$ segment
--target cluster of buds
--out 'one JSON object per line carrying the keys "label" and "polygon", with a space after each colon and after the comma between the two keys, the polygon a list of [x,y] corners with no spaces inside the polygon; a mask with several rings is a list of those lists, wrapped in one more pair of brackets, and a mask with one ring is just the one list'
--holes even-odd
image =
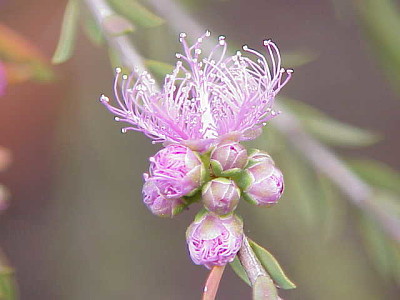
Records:
{"label": "cluster of buds", "polygon": [[282,174],[268,154],[259,150],[251,150],[249,153],[243,145],[235,141],[223,141],[204,152],[197,152],[182,144],[172,144],[168,145],[151,158],[149,172],[144,174],[145,183],[143,189],[143,201],[153,214],[164,217],[173,217],[194,202],[201,202],[203,207],[187,230],[186,237],[189,250],[193,262],[210,268],[216,265],[224,265],[233,260],[240,248],[243,240],[243,222],[235,213],[240,199],[244,199],[253,204],[260,206],[268,206],[277,203],[283,191],[283,178]]}
{"label": "cluster of buds", "polygon": [[227,54],[227,44],[224,36],[219,36],[217,45],[205,54],[202,48],[203,40],[211,35],[208,31],[191,45],[187,43],[186,34],[181,33],[179,37],[184,52],[175,54],[178,60],[172,73],[167,75],[160,90],[148,72],[136,70],[130,75],[123,75],[118,67],[114,87],[117,106],[113,105],[108,97],[102,95],[100,99],[107,109],[115,115],[115,120],[128,124],[121,131],[135,130],[142,132],[155,142],[163,143],[165,147],[150,159],[150,170],[144,176],[143,201],[153,214],[164,217],[173,217],[195,202],[201,202],[203,207],[187,231],[187,243],[192,260],[209,268],[231,262],[239,251],[244,237],[242,220],[234,213],[241,198],[259,206],[270,206],[278,201],[283,191],[283,176],[268,154],[258,150],[249,151],[239,142],[255,139],[269,120],[280,113],[273,110],[274,98],[291,77],[292,70],[282,68],[278,47],[270,40],[263,40],[265,55],[245,45],[242,50],[231,56]]}

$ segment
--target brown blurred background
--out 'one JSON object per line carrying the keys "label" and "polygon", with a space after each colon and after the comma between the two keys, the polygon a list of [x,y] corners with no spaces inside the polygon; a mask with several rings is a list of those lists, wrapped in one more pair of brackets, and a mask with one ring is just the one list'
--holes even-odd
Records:
{"label": "brown blurred background", "polygon": [[[13,151],[13,165],[0,179],[12,192],[12,207],[0,217],[0,243],[16,270],[22,300],[71,299],[199,299],[207,269],[192,264],[186,252],[184,232],[196,212],[192,210],[172,220],[159,219],[151,215],[141,202],[141,175],[147,168],[147,158],[159,149],[140,133],[120,134],[119,126],[97,101],[100,92],[112,95],[111,88],[113,77],[106,50],[90,44],[84,36],[80,35],[74,57],[66,63],[55,68],[59,79],[49,84],[27,83],[9,86],[6,95],[0,99],[0,144]],[[337,119],[383,133],[387,139],[374,146],[360,150],[346,150],[341,153],[381,160],[398,169],[400,146],[398,135],[400,102],[376,62],[359,28],[350,2],[322,0],[285,1],[279,0],[222,1],[208,0],[188,7],[194,17],[217,35],[222,34],[238,45],[245,43],[256,47],[265,38],[273,38],[284,50],[307,50],[317,55],[317,60],[295,70],[294,76],[283,93],[319,108]],[[248,234],[275,254],[288,274],[298,285],[298,289],[282,293],[284,299],[397,299],[398,292],[391,281],[381,279],[366,254],[352,220],[356,213],[351,209],[339,216],[342,228],[338,236],[329,240],[302,221],[291,208],[291,199],[284,199],[276,209],[264,211],[242,204],[239,210],[245,220]],[[38,0],[2,0],[0,4],[0,21],[29,38],[50,58],[56,46],[66,1]],[[222,281],[218,299],[250,299],[251,290],[228,269]],[[171,35],[172,41],[165,47],[160,47],[156,40],[141,46],[158,59],[174,60],[176,36]],[[137,41],[149,34],[160,35],[165,31],[143,30],[138,36]]]}

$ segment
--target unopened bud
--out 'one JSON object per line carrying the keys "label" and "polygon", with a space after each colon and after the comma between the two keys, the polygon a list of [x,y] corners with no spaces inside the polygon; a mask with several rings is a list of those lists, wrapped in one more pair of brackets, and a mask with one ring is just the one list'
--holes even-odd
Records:
{"label": "unopened bud", "polygon": [[248,160],[247,151],[244,146],[243,146],[237,142],[227,141],[220,144],[215,147],[210,156],[210,160],[214,173],[218,175],[218,176],[227,172],[231,172],[236,170],[241,171],[246,165]]}
{"label": "unopened bud", "polygon": [[217,178],[210,181],[204,185],[202,192],[202,200],[205,207],[210,211],[215,213],[219,215],[224,215],[230,213],[235,210],[239,202],[240,196],[240,189],[236,185],[234,181],[229,179],[223,178]]}
{"label": "unopened bud", "polygon": [[277,203],[283,193],[284,187],[284,182],[282,173],[272,162],[267,159],[264,159],[249,166],[245,171],[242,179],[243,185],[242,185],[244,192],[244,199],[254,204],[262,206],[268,206]]}
{"label": "unopened bud", "polygon": [[206,213],[196,219],[187,229],[186,236],[189,252],[194,263],[198,265],[204,265],[210,269],[214,266],[222,266],[233,261],[242,244],[243,238],[243,223],[240,218],[233,214],[225,216],[219,216],[211,213]]}

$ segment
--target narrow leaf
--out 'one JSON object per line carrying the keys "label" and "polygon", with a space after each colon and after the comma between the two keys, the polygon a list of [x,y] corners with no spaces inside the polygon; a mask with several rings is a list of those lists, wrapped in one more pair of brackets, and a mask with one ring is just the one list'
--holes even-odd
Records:
{"label": "narrow leaf", "polygon": [[138,2],[133,0],[110,0],[110,2],[116,11],[130,20],[134,23],[144,27],[155,27],[163,24],[164,20],[149,10],[144,6]]}
{"label": "narrow leaf", "polygon": [[257,257],[260,261],[262,265],[270,275],[275,282],[277,283],[280,288],[287,289],[293,289],[297,287],[284,273],[278,262],[270,252],[253,241],[248,239],[251,247]]}
{"label": "narrow leaf", "polygon": [[236,256],[234,260],[230,263],[230,265],[235,273],[237,274],[239,278],[241,278],[244,282],[250,286],[251,286],[250,280],[249,279],[246,273],[237,256]]}
{"label": "narrow leaf", "polygon": [[147,59],[146,61],[145,59],[145,64],[150,70],[152,72],[160,76],[164,76],[167,74],[173,73],[172,72],[174,68],[175,67],[171,65],[166,63],[154,60]]}
{"label": "narrow leaf", "polygon": [[279,99],[286,109],[297,115],[306,129],[317,138],[327,144],[335,146],[357,147],[358,146],[367,146],[375,143],[381,139],[380,135],[364,129],[358,128],[354,126],[340,122],[328,116],[322,112],[302,102],[286,98]]}
{"label": "narrow leaf", "polygon": [[400,193],[400,173],[381,162],[373,160],[367,159],[353,159],[348,161],[349,166],[362,178],[366,181],[375,186],[393,191],[393,192]]}
{"label": "narrow leaf", "polygon": [[274,285],[273,281],[269,278],[265,276],[259,276],[256,280],[253,287],[253,300],[278,300],[279,298],[278,296],[276,287]]}
{"label": "narrow leaf", "polygon": [[96,22],[91,15],[88,14],[87,17],[85,14],[84,25],[84,31],[87,36],[92,43],[99,46],[100,45],[104,44],[104,39],[103,34],[100,27],[98,26]]}
{"label": "narrow leaf", "polygon": [[378,54],[384,68],[395,87],[399,91],[398,87],[400,79],[400,36],[399,32],[400,24],[400,10],[398,5],[392,0],[357,0],[359,1],[354,1],[359,12],[359,16],[372,45],[376,53]]}
{"label": "narrow leaf", "polygon": [[286,68],[290,68],[299,67],[307,64],[313,61],[317,58],[316,54],[309,51],[299,51],[295,52],[290,52],[282,53],[282,62],[284,63],[284,67]]}
{"label": "narrow leaf", "polygon": [[79,16],[79,4],[78,0],[69,0],[66,7],[59,40],[57,47],[52,59],[52,63],[57,64],[63,63],[69,59],[72,55],[75,43],[78,22]]}

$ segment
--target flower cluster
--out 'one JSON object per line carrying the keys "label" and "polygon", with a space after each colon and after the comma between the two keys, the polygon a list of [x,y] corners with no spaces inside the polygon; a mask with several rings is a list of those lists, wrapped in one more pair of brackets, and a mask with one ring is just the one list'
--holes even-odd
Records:
{"label": "flower cluster", "polygon": [[240,142],[256,138],[269,120],[278,114],[272,107],[276,95],[291,77],[292,71],[283,69],[278,48],[271,40],[264,41],[266,56],[244,45],[243,50],[256,59],[249,58],[239,51],[234,56],[226,56],[227,45],[223,36],[219,37],[218,43],[207,55],[203,55],[202,41],[211,34],[207,32],[190,47],[184,34],[179,35],[184,52],[176,54],[178,61],[172,74],[166,76],[163,86],[160,90],[149,73],[136,70],[129,76],[123,75],[118,68],[114,86],[117,106],[113,106],[104,94],[100,100],[115,116],[115,120],[130,124],[122,131],[134,130],[142,132],[154,141],[163,143],[164,147],[150,159],[149,172],[144,174],[143,201],[153,214],[164,217],[173,217],[195,202],[201,202],[203,207],[187,230],[186,237],[190,255],[194,263],[204,265],[208,268],[232,262],[241,246],[244,237],[242,220],[234,213],[241,198],[259,206],[268,206],[277,203],[283,191],[283,176],[269,155],[259,150],[248,151]]}

